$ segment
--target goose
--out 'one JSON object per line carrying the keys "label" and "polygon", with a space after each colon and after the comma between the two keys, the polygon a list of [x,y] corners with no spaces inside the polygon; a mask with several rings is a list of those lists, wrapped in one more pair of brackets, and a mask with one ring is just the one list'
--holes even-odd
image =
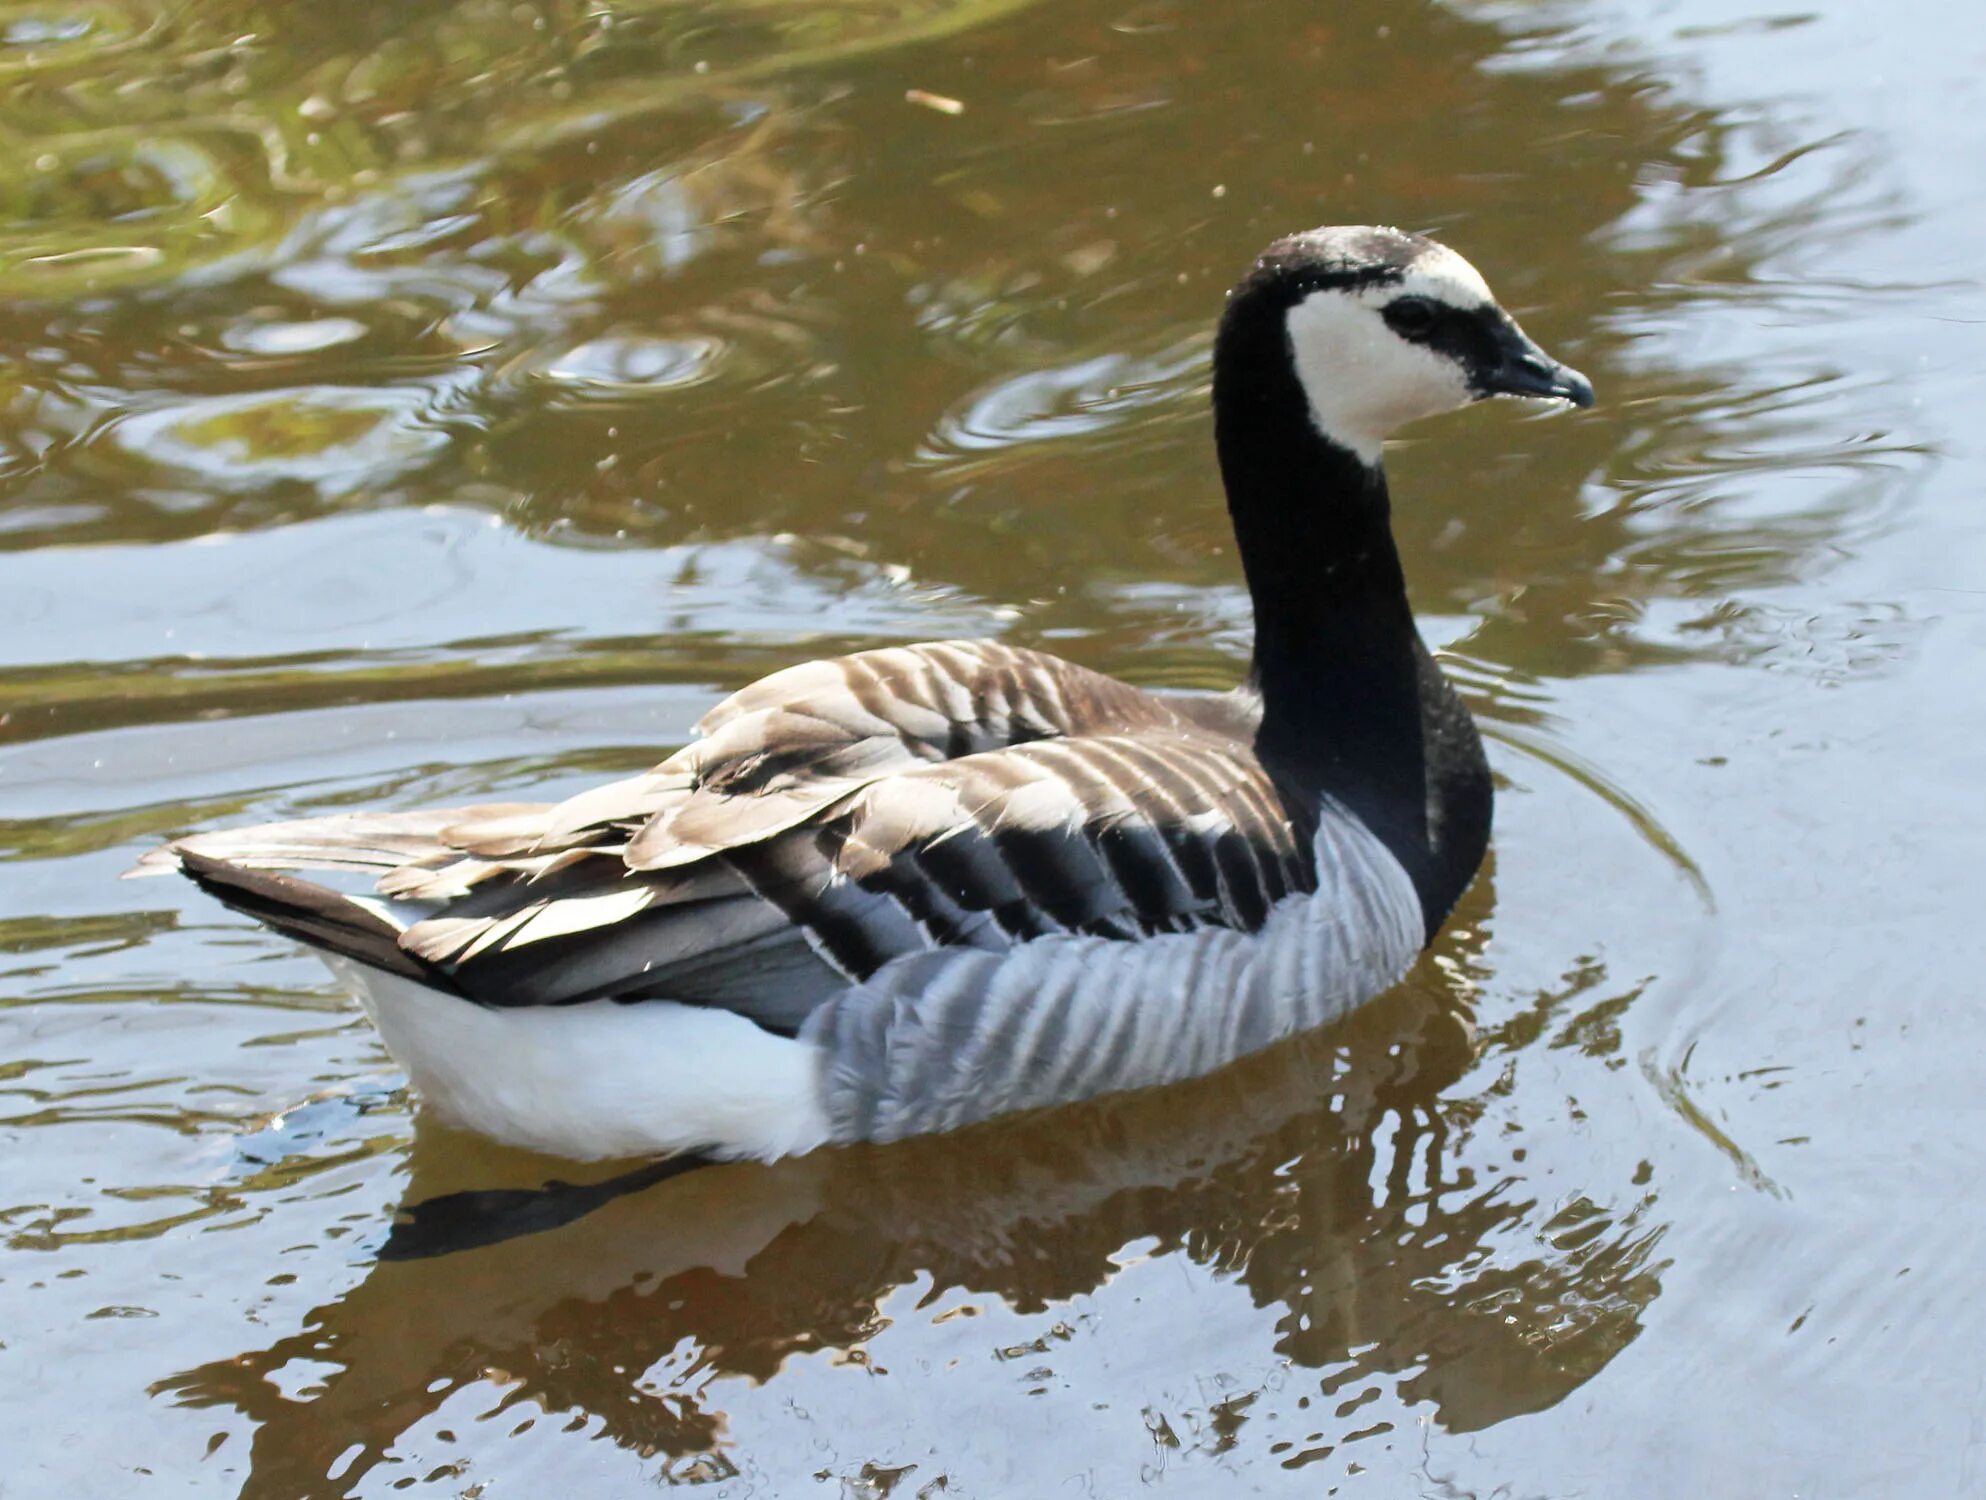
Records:
{"label": "goose", "polygon": [[[983,639],[893,646],[788,667],[747,686],[705,714],[691,743],[649,771],[554,802],[346,814],[185,836],[143,857],[132,875],[178,870],[224,904],[317,951],[362,1004],[427,1113],[512,1145],[579,1159],[686,1154],[771,1159],[833,1143],[891,1140],[1044,1105],[1191,1077],[1345,1013],[1395,984],[1442,925],[1484,858],[1491,824],[1491,776],[1473,719],[1417,633],[1392,532],[1380,445],[1400,424],[1497,395],[1590,406],[1591,384],[1529,340],[1468,261],[1440,242],[1389,227],[1325,227],[1275,240],[1228,295],[1214,344],[1212,398],[1217,453],[1256,627],[1247,680],[1226,696],[1149,692],[1043,652]],[[334,871],[351,892],[288,872]]]}

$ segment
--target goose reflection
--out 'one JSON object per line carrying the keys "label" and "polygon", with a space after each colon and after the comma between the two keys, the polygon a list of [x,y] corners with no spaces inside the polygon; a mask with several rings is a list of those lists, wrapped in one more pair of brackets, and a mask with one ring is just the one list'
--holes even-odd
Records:
{"label": "goose reflection", "polygon": [[[1190,1083],[887,1146],[833,1149],[770,1164],[611,1167],[582,1182],[545,1188],[548,1163],[424,1125],[411,1153],[407,1206],[361,1283],[267,1346],[179,1373],[154,1388],[185,1404],[229,1404],[258,1424],[246,1497],[347,1492],[465,1383],[488,1381],[491,1407],[561,1414],[633,1452],[704,1475],[732,1472],[724,1406],[737,1378],[771,1382],[790,1356],[828,1350],[859,1361],[889,1320],[878,1307],[895,1290],[918,1285],[923,1309],[950,1295],[997,1298],[1019,1313],[1047,1315],[1117,1275],[1130,1245],[1146,1256],[1179,1255],[1241,1285],[1274,1319],[1273,1352],[1339,1389],[1364,1377],[1391,1381],[1402,1400],[1431,1406],[1449,1429],[1468,1430],[1558,1402],[1627,1345],[1659,1287],[1652,1195],[1616,1211],[1578,1197],[1557,1211],[1528,1197],[1520,1174],[1486,1167],[1483,1145],[1462,1156],[1499,1091],[1489,1062],[1478,1062],[1470,1010],[1491,899],[1486,879],[1468,897],[1449,936],[1398,990],[1341,1023]],[[330,1370],[307,1400],[284,1395],[295,1366]],[[1229,1445],[1247,1424],[1245,1400],[1213,1414]],[[1069,1333],[1059,1321],[1042,1336],[1044,1350]]]}

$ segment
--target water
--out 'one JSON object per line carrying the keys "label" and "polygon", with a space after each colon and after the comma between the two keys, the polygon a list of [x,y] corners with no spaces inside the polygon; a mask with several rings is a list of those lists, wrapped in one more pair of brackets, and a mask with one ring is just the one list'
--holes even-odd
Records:
{"label": "water", "polygon": [[[1986,25],[1959,0],[1753,12],[1719,0],[1196,6],[1155,0],[249,5],[51,0],[0,7],[0,1361],[8,1494],[620,1495],[700,1481],[727,1495],[1986,1495],[1981,1290],[1978,758],[1986,727],[1985,289]],[[224,822],[564,789],[654,761],[719,693],[800,655],[949,634],[1002,635],[1152,684],[1223,686],[1245,656],[1246,620],[1210,455],[1204,365],[1221,289],[1275,232],[1348,218],[1438,229],[1477,262],[1542,343],[1595,378],[1597,411],[1539,419],[1500,405],[1414,430],[1390,458],[1415,602],[1491,735],[1502,789],[1492,862],[1415,975],[1354,1019],[1194,1084],[930,1140],[652,1180],[532,1158],[417,1123],[395,1068],[313,960],[173,884],[113,879],[158,837]],[[596,1191],[503,1198],[558,1177]]]}

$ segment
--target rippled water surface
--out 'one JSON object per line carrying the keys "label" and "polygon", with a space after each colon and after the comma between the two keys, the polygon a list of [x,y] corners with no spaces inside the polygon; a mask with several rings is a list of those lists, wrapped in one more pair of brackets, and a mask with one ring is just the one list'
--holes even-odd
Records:
{"label": "rippled water surface", "polygon": [[[1986,1342],[1980,748],[1986,741],[1986,23],[1973,0],[1764,9],[1718,0],[1191,5],[1177,0],[441,0],[6,0],[0,25],[0,1495],[617,1496],[695,1482],[727,1495],[1986,1496]],[[907,1144],[670,1176],[533,1159],[420,1123],[391,1060],[313,959],[173,883],[114,879],[160,836],[224,822],[566,789],[654,761],[720,693],[801,655],[940,635],[997,634],[1153,684],[1224,686],[1246,658],[1247,622],[1210,453],[1205,362],[1223,288],[1274,233],[1345,219],[1435,228],[1467,252],[1546,345],[1594,377],[1598,410],[1540,418],[1500,405],[1414,430],[1389,460],[1415,603],[1490,732],[1502,789],[1492,862],[1411,979],[1349,1021],[1194,1084]]]}

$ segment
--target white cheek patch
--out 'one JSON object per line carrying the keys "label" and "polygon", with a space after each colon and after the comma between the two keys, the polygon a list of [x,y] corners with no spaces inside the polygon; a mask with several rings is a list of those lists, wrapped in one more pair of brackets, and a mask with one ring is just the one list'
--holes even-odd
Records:
{"label": "white cheek patch", "polygon": [[[1286,317],[1292,357],[1318,432],[1371,466],[1378,463],[1384,438],[1404,423],[1466,404],[1471,397],[1464,373],[1451,358],[1401,338],[1385,322],[1379,309],[1400,295],[1438,296],[1451,305],[1470,305],[1453,290],[1435,293],[1430,272],[1423,291],[1413,290],[1418,264],[1402,284],[1368,289],[1316,291],[1294,306]],[[1447,252],[1481,286],[1481,278],[1459,257]]]}

